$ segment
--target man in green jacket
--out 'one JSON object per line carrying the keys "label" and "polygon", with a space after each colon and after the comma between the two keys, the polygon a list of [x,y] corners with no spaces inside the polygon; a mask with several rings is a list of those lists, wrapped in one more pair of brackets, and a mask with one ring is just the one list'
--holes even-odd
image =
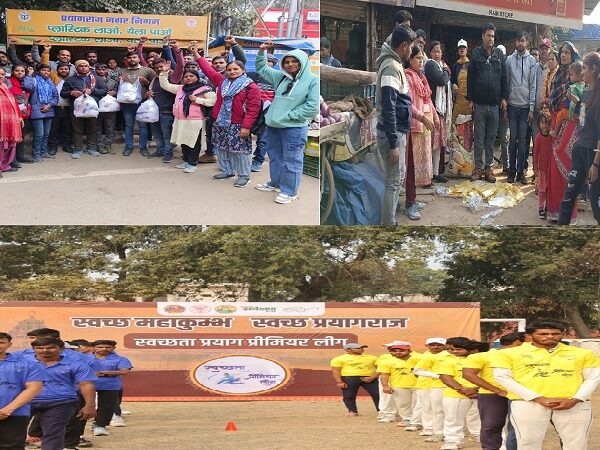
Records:
{"label": "man in green jacket", "polygon": [[256,186],[258,190],[279,192],[275,199],[277,203],[286,204],[296,199],[302,175],[304,153],[308,132],[308,124],[319,113],[319,78],[311,72],[308,55],[301,50],[294,50],[286,54],[281,61],[281,71],[268,67],[265,50],[274,44],[267,42],[260,46],[255,63],[257,73],[275,87],[275,95],[265,117],[266,127],[267,150],[270,160],[270,181]]}

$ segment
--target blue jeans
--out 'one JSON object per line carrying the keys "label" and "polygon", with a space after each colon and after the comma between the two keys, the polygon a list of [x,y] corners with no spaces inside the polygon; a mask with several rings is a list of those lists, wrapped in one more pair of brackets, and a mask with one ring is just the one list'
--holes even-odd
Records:
{"label": "blue jeans", "polygon": [[270,172],[270,179],[269,184],[280,188],[281,192],[290,196],[296,195],[299,187],[302,176],[304,157],[304,151],[307,142],[308,126],[306,125],[301,127],[279,128],[275,128],[267,126],[266,138],[270,145],[267,150],[270,160],[269,168]]}
{"label": "blue jeans", "polygon": [[[125,149],[133,149],[133,132],[135,123],[136,113],[140,105],[138,104],[121,103],[121,110],[123,114],[125,125]],[[139,134],[139,145],[140,149],[147,149],[148,131],[149,128],[147,123],[138,122]]]}
{"label": "blue jeans", "polygon": [[498,132],[500,147],[500,156],[501,162],[503,169],[509,167],[508,158],[508,153],[509,141],[508,132],[509,124],[504,122],[504,121],[500,116],[499,121]]}
{"label": "blue jeans", "polygon": [[407,140],[407,135],[404,133],[397,132],[398,142],[398,147],[400,151],[400,156],[398,164],[394,165],[390,164],[390,144],[384,131],[377,129],[377,148],[382,159],[385,175],[385,188],[382,207],[382,216],[383,224],[387,226],[392,226],[397,224],[396,219],[396,214],[399,198],[399,191],[406,172],[405,163]]}
{"label": "blue jeans", "polygon": [[157,146],[157,153],[166,156],[173,156],[174,145],[170,142],[174,120],[174,117],[172,113],[160,112],[159,121],[149,125]]}
{"label": "blue jeans", "polygon": [[263,127],[261,131],[257,136],[256,143],[256,148],[253,154],[253,160],[260,163],[264,163],[265,157],[267,151],[266,128],[267,127]]}
{"label": "blue jeans", "polygon": [[33,138],[33,157],[41,157],[42,154],[48,153],[48,140],[51,128],[53,118],[42,118],[38,119],[30,119],[34,131]]}
{"label": "blue jeans", "polygon": [[60,449],[64,448],[65,438],[65,430],[67,424],[79,405],[78,400],[49,403],[31,403],[31,416],[40,413],[40,423],[44,444],[44,448],[51,449]]}
{"label": "blue jeans", "polygon": [[529,108],[524,108],[508,106],[508,112],[510,132],[509,157],[509,171],[520,173],[524,172],[527,166],[526,161],[528,157],[528,144],[526,141]]}
{"label": "blue jeans", "polygon": [[474,128],[474,142],[475,168],[482,170],[485,168],[491,168],[493,164],[494,142],[498,131],[499,109],[499,105],[482,105],[476,104],[473,114]]}

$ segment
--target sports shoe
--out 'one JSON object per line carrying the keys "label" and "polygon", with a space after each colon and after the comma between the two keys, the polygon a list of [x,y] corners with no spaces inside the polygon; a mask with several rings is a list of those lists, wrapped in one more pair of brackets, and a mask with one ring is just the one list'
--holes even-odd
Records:
{"label": "sports shoe", "polygon": [[493,171],[492,167],[489,167],[485,169],[484,176],[484,180],[490,183],[495,183],[496,181],[496,179],[493,173]]}
{"label": "sports shoe", "polygon": [[444,435],[434,435],[430,436],[423,440],[426,442],[443,442],[444,437],[442,436]]}
{"label": "sports shoe", "polygon": [[399,427],[406,427],[410,425],[410,420],[405,419],[401,419],[397,425]]}
{"label": "sports shoe", "polygon": [[93,149],[88,149],[87,148],[86,153],[91,156],[98,157],[100,156],[100,154],[97,150]]}
{"label": "sports shoe", "polygon": [[[419,433],[419,436],[422,436],[429,437],[434,435],[432,431],[426,431],[424,430]],[[406,429],[405,431],[407,431]]]}
{"label": "sports shoe", "polygon": [[483,176],[483,170],[475,168],[470,179],[472,181],[476,181],[481,180],[481,179]]}
{"label": "sports shoe", "polygon": [[162,159],[162,162],[165,163],[171,163],[173,160],[173,156],[171,155],[164,155]]}
{"label": "sports shoe", "polygon": [[131,415],[132,413],[131,411],[125,410],[121,410],[121,414],[122,416],[125,415]]}
{"label": "sports shoe", "polygon": [[34,156],[34,161],[37,163],[41,163],[43,162],[43,158],[40,156]]}
{"label": "sports shoe", "polygon": [[524,185],[528,185],[529,184],[525,175],[525,173],[519,173],[516,178],[516,182],[517,181]]}
{"label": "sports shoe", "polygon": [[207,154],[205,153],[199,157],[198,162],[201,163],[216,163],[217,161],[217,156],[215,155]]}
{"label": "sports shoe", "polygon": [[148,155],[149,158],[163,157],[164,155],[164,153],[161,153],[157,151],[154,152]]}
{"label": "sports shoe", "polygon": [[261,163],[257,161],[253,160],[251,164],[251,172],[261,172],[262,168],[262,163]]}
{"label": "sports shoe", "polygon": [[145,157],[149,157],[150,155],[147,149],[145,148],[141,148],[140,151],[141,156]]}
{"label": "sports shoe", "polygon": [[132,154],[133,150],[132,148],[125,148],[122,154],[124,155],[122,156],[130,156]]}
{"label": "sports shoe", "polygon": [[379,423],[391,423],[395,421],[393,419],[381,418],[376,421]]}
{"label": "sports shoe", "polygon": [[80,159],[82,155],[82,151],[80,150],[74,150],[71,155],[72,158],[75,159]]}
{"label": "sports shoe", "polygon": [[113,415],[112,420],[111,418],[110,426],[119,427],[124,427],[127,425],[121,416]]}
{"label": "sports shoe", "polygon": [[514,183],[516,178],[516,172],[512,171],[510,171],[507,178],[507,183]]}
{"label": "sports shoe", "polygon": [[418,431],[422,428],[418,425],[409,425],[405,427],[405,431]]}
{"label": "sports shoe", "polygon": [[110,434],[106,428],[104,427],[96,427],[95,429],[94,427],[93,434],[95,436],[109,436]]}
{"label": "sports shoe", "polygon": [[194,165],[189,165],[188,163],[188,167],[187,167],[182,171],[185,173],[195,173],[197,169],[198,168]]}
{"label": "sports shoe", "polygon": [[186,162],[183,162],[183,163],[176,165],[175,168],[180,169],[185,169],[190,165]]}
{"label": "sports shoe", "polygon": [[263,183],[255,186],[256,189],[260,191],[269,192],[273,191],[280,192],[280,189],[277,187],[273,186],[268,183]]}
{"label": "sports shoe", "polygon": [[99,147],[98,150],[99,153],[102,154],[107,154],[109,153],[108,148],[104,147]]}
{"label": "sports shoe", "polygon": [[237,187],[242,188],[250,184],[250,180],[251,181],[249,177],[241,176],[235,181],[234,186]]}
{"label": "sports shoe", "polygon": [[220,172],[220,173],[213,175],[213,177],[211,177],[215,180],[219,180],[233,177],[236,175],[232,174],[228,174],[224,172]]}
{"label": "sports shoe", "polygon": [[80,440],[78,446],[81,448],[88,448],[93,447],[93,443],[83,437],[80,437]]}
{"label": "sports shoe", "polygon": [[295,195],[291,196],[283,193],[279,193],[277,197],[273,200],[277,203],[282,204],[288,204],[297,199],[297,195]]}
{"label": "sports shoe", "polygon": [[421,214],[419,209],[417,208],[416,203],[405,209],[404,212],[407,217],[412,220],[418,220],[421,218]]}
{"label": "sports shoe", "polygon": [[417,202],[413,205],[420,211],[421,211],[426,207],[426,203],[419,201],[415,201]]}
{"label": "sports shoe", "polygon": [[54,155],[52,155],[49,153],[44,153],[40,156],[43,158],[48,159],[55,159]]}

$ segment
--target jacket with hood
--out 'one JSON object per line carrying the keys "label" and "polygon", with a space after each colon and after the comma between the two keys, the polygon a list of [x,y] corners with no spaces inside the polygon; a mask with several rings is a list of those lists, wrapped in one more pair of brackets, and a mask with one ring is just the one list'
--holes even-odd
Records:
{"label": "jacket with hood", "polygon": [[503,99],[508,99],[506,68],[505,63],[505,58],[501,50],[493,47],[491,55],[487,54],[483,47],[478,47],[473,52],[468,66],[467,83],[467,100],[471,101],[476,104],[485,105],[499,105]]}
{"label": "jacket with hood", "polygon": [[376,102],[381,111],[378,121],[377,128],[381,131],[385,132],[391,149],[397,148],[398,144],[397,132],[408,133],[411,127],[412,103],[404,70],[401,58],[392,48],[388,43],[384,43],[382,47],[382,51],[376,62],[378,66],[377,79]]}
{"label": "jacket with hood", "polygon": [[[304,127],[319,114],[319,78],[311,72],[308,56],[304,51],[296,49],[284,55],[282,59],[288,56],[296,58],[300,63],[301,67],[295,79],[283,68],[279,70],[268,67],[265,51],[259,51],[255,60],[256,72],[269,83],[276,87],[272,103],[267,112],[265,118],[266,125],[275,128]],[[293,82],[293,85],[287,93],[289,87]]]}
{"label": "jacket with hood", "polygon": [[537,92],[536,91],[537,86],[536,82],[537,74],[537,62],[533,56],[527,51],[521,57],[515,49],[513,54],[508,57],[506,61],[508,92],[508,104],[513,107],[526,108],[533,112],[535,108]]}

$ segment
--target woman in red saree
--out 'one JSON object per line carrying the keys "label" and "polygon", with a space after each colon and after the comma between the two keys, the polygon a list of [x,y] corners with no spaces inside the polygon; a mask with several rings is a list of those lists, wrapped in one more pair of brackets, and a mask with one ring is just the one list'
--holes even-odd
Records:
{"label": "woman in red saree", "polygon": [[[563,123],[556,138],[553,142],[553,151],[548,165],[547,180],[547,218],[554,221],[558,220],[560,208],[566,188],[571,167],[571,156],[573,148],[578,136],[577,125],[577,120],[568,120]],[[568,109],[567,94],[569,83],[568,69],[570,64],[580,59],[579,53],[571,42],[567,41],[561,46],[559,53],[560,65],[555,75],[549,100],[549,104],[553,119],[553,127],[555,118],[562,109]],[[576,222],[577,212],[575,208],[572,218],[572,222]]]}
{"label": "woman in red saree", "polygon": [[22,142],[22,128],[24,124],[19,108],[14,96],[10,91],[6,83],[6,73],[4,69],[0,67],[0,177],[2,177],[1,172],[9,171],[12,163],[15,157],[17,143]]}

